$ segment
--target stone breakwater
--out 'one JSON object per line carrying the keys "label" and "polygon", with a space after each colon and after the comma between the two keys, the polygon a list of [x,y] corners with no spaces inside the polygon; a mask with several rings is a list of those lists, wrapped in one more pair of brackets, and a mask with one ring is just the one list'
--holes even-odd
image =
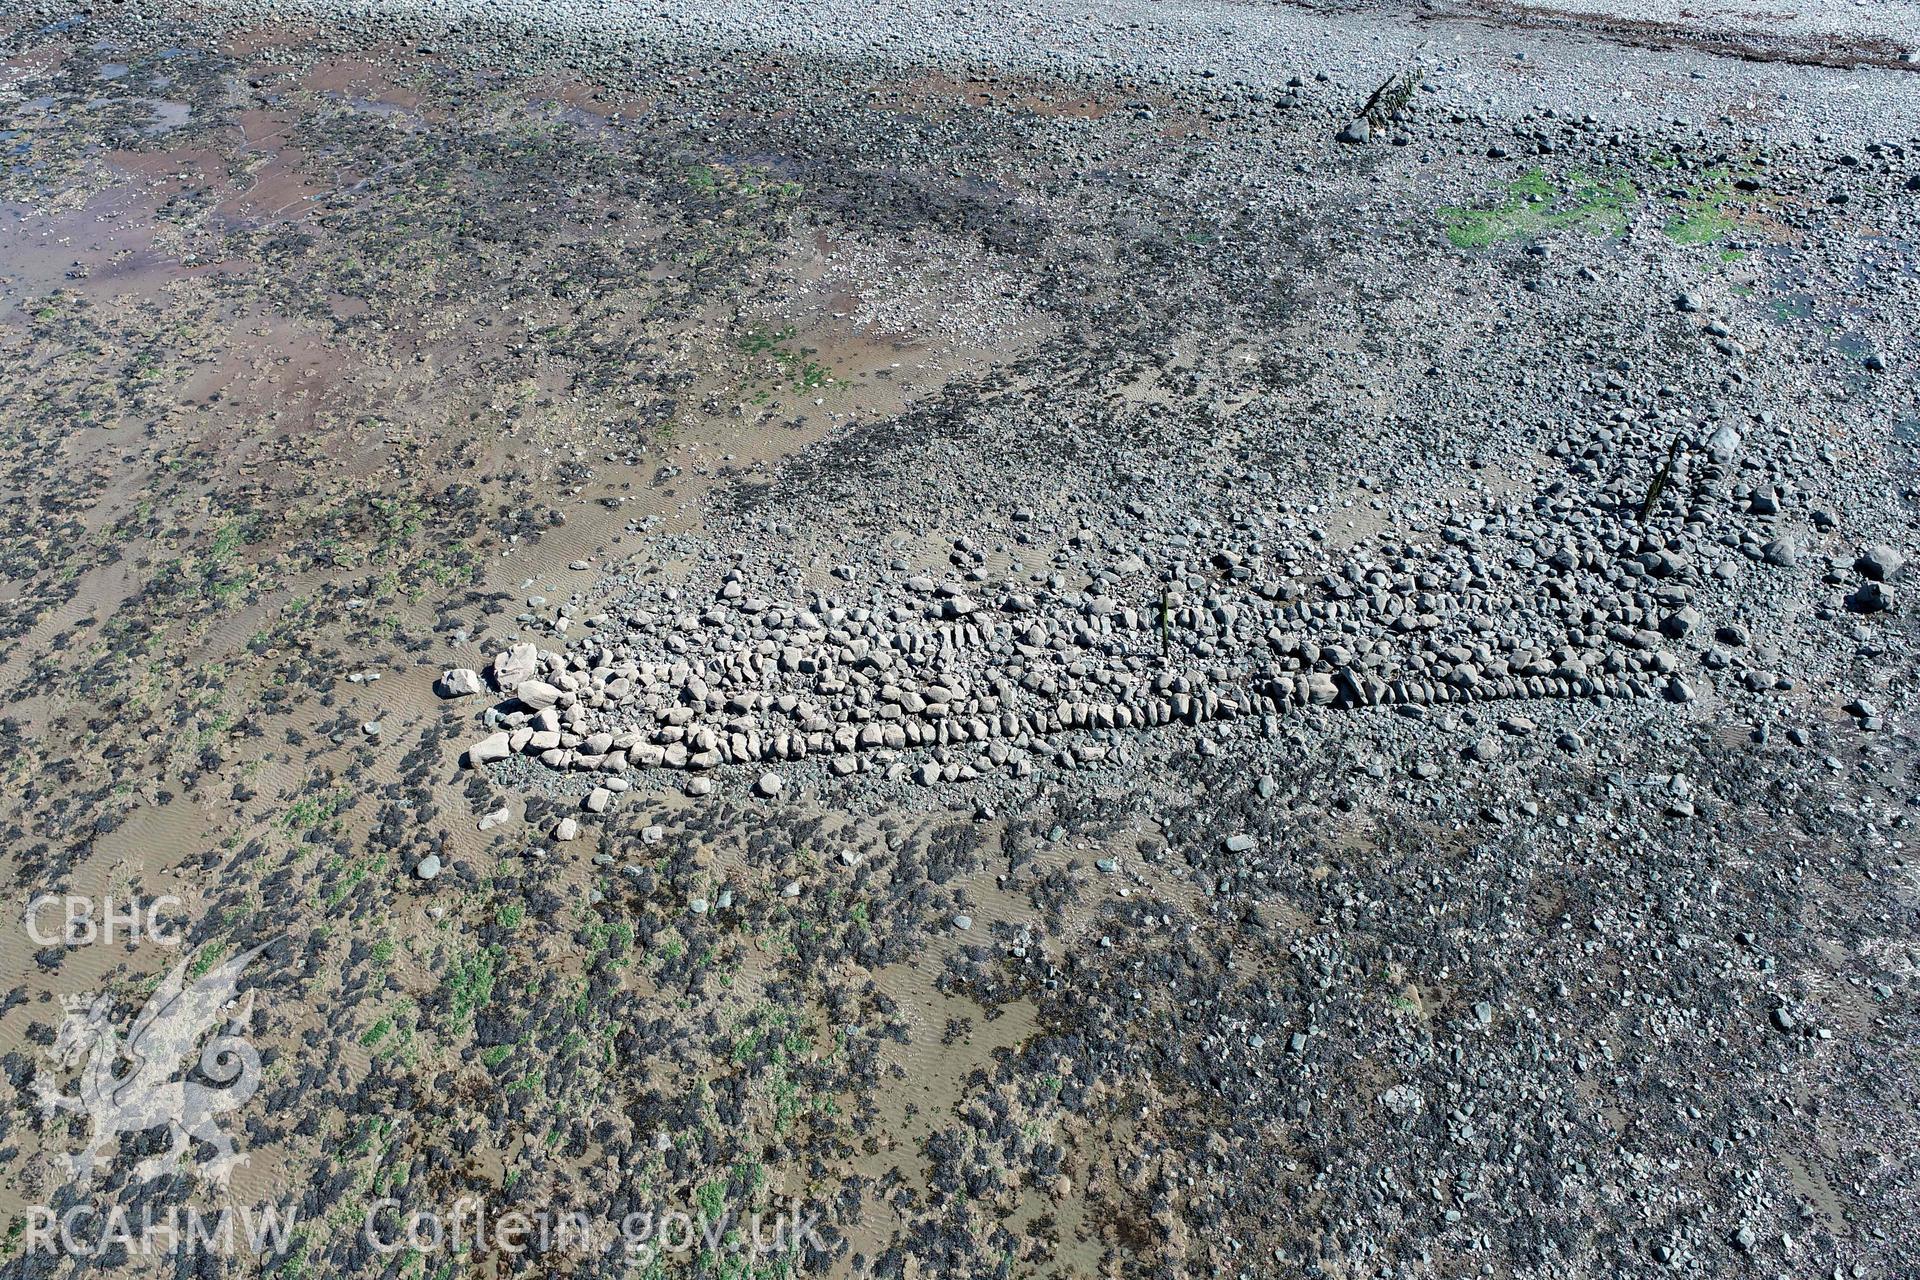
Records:
{"label": "stone breakwater", "polygon": [[[751,599],[738,601],[746,616],[766,617],[768,634],[721,660],[661,660],[636,654],[632,644],[590,642],[566,654],[519,643],[495,657],[489,681],[507,699],[487,714],[497,728],[467,751],[474,766],[524,753],[553,769],[619,774],[632,767],[690,770],[826,757],[835,773],[853,773],[865,754],[932,748],[977,748],[978,758],[931,762],[916,774],[923,781],[972,777],[992,767],[1025,777],[1034,754],[1071,750],[1078,761],[1098,760],[1107,750],[1100,742],[1057,747],[1049,739],[1073,730],[1127,731],[1274,716],[1305,707],[1347,708],[1477,702],[1509,698],[1693,697],[1692,689],[1675,675],[1586,670],[1581,658],[1543,652],[1459,653],[1440,676],[1392,678],[1353,666],[1309,667],[1328,647],[1275,631],[1267,645],[1284,656],[1255,671],[1170,670],[1156,657],[1135,653],[1107,667],[1074,656],[1118,635],[1150,654],[1156,626],[1145,611],[1124,607],[1092,611],[1077,626],[985,616],[956,584],[930,585],[927,625],[886,631],[843,610],[772,609]],[[1272,610],[1277,625],[1338,621],[1343,604],[1289,604]],[[441,681],[448,696],[482,691],[480,673],[452,670]],[[983,670],[963,671],[957,657],[982,654],[999,660]],[[714,610],[696,625],[724,627],[725,610]]]}
{"label": "stone breakwater", "polygon": [[[1354,545],[1335,550],[1316,521],[1270,512],[1231,527],[1164,521],[1114,529],[1112,513],[1071,513],[1053,524],[1025,507],[994,517],[990,536],[952,538],[946,571],[918,571],[878,550],[831,569],[831,584],[811,586],[776,524],[738,529],[745,551],[708,545],[683,587],[620,577],[605,582],[602,613],[576,596],[545,621],[558,639],[549,651],[523,642],[498,655],[488,672],[448,671],[441,691],[451,697],[495,691],[505,699],[485,713],[493,732],[468,750],[473,765],[525,754],[554,769],[619,774],[632,767],[689,770],[822,758],[841,776],[879,765],[904,775],[900,752],[926,752],[912,776],[926,783],[1103,759],[1132,731],[1281,717],[1304,708],[1416,707],[1507,699],[1652,699],[1685,704],[1710,693],[1753,697],[1804,683],[1778,642],[1798,617],[1884,612],[1903,557],[1889,546],[1850,547],[1837,518],[1764,461],[1742,466],[1739,432],[1709,429],[1670,468],[1666,508],[1642,521],[1646,481],[1623,469],[1604,494],[1585,497],[1563,481],[1528,499],[1494,499],[1478,512],[1402,509]],[[1619,450],[1618,432],[1603,427],[1569,467],[1578,485]]]}

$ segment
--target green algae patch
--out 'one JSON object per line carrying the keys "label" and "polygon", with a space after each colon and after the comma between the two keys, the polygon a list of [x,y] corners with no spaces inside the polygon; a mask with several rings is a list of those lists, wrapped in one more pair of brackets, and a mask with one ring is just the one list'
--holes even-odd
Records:
{"label": "green algae patch", "polygon": [[1596,178],[1579,171],[1570,171],[1559,184],[1538,167],[1507,183],[1505,199],[1497,206],[1482,208],[1451,206],[1439,210],[1449,242],[1461,249],[1482,248],[1503,240],[1530,239],[1562,229],[1582,228],[1598,235],[1619,236],[1627,230],[1627,209],[1638,197],[1637,189],[1628,180]]}
{"label": "green algae patch", "polygon": [[1663,233],[1675,243],[1686,246],[1703,246],[1713,244],[1735,229],[1744,194],[1735,186],[1735,176],[1729,169],[1717,168],[1706,171],[1700,183],[1687,188],[1677,201],[1678,209],[1663,224]]}
{"label": "green algae patch", "polygon": [[1684,245],[1703,245],[1718,240],[1733,228],[1733,220],[1725,211],[1712,207],[1693,208],[1668,221],[1663,228],[1664,234],[1676,243]]}

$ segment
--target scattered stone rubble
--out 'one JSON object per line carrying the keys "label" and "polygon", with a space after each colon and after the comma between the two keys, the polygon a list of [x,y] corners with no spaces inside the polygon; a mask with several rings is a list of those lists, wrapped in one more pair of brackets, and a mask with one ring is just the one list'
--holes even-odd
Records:
{"label": "scattered stone rubble", "polygon": [[[995,578],[982,569],[942,580],[872,564],[838,566],[833,589],[795,590],[796,567],[717,553],[696,587],[621,589],[581,635],[553,651],[522,641],[494,658],[491,683],[507,699],[486,714],[495,731],[468,749],[475,766],[525,753],[552,769],[618,774],[632,767],[688,770],[827,757],[834,773],[852,774],[874,755],[947,748],[912,775],[922,783],[970,778],[995,770],[1028,777],[1039,759],[1102,759],[1106,744],[1063,739],[1071,730],[1131,731],[1283,716],[1299,708],[1415,707],[1505,699],[1696,699],[1716,682],[1756,694],[1794,687],[1774,646],[1756,642],[1734,613],[1750,614],[1754,589],[1731,590],[1749,572],[1806,576],[1816,567],[1807,533],[1781,524],[1777,491],[1757,491],[1739,468],[1740,435],[1725,425],[1700,438],[1667,484],[1686,501],[1641,525],[1628,494],[1604,506],[1555,483],[1531,503],[1511,501],[1477,516],[1450,515],[1429,537],[1401,524],[1312,579],[1295,572],[1316,560],[1314,531],[1213,548],[1156,578],[1137,554],[1095,566],[1086,590],[1070,590],[1058,575]],[[1903,565],[1894,548],[1873,546],[1826,574],[1852,609],[1888,607],[1881,585]],[[472,689],[478,673],[448,672],[443,689]],[[1574,477],[1593,472],[1591,448],[1570,457]]]}

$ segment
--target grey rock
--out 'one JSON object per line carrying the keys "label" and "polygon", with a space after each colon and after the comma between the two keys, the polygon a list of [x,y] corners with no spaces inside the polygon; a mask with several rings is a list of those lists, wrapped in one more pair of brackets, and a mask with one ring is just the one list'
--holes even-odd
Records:
{"label": "grey rock", "polygon": [[493,675],[495,686],[504,693],[513,693],[521,682],[533,678],[539,668],[539,657],[537,647],[530,643],[519,643],[496,655],[493,666]]}
{"label": "grey rock", "polygon": [[1847,597],[1846,604],[1849,610],[1856,613],[1869,614],[1887,611],[1893,607],[1893,596],[1885,584],[1878,581],[1870,581],[1865,583]]}
{"label": "grey rock", "polygon": [[478,672],[467,668],[456,668],[444,670],[436,686],[439,696],[450,699],[484,693],[485,684]]}
{"label": "grey rock", "polygon": [[1701,615],[1692,606],[1685,606],[1664,618],[1659,628],[1663,634],[1672,639],[1680,639],[1696,633],[1700,629],[1702,622]]}
{"label": "grey rock", "polygon": [[469,746],[467,756],[470,766],[476,767],[494,761],[506,759],[511,753],[509,743],[509,734],[502,729]]}
{"label": "grey rock", "polygon": [[1762,559],[1770,566],[1791,568],[1799,566],[1809,553],[1809,544],[1803,535],[1782,535],[1767,542],[1762,551]]}
{"label": "grey rock", "polygon": [[531,710],[539,711],[554,707],[559,703],[563,695],[563,691],[555,686],[540,680],[528,678],[518,682],[513,691],[516,697]]}
{"label": "grey rock", "polygon": [[1889,581],[1900,573],[1905,563],[1904,554],[1887,544],[1876,544],[1864,548],[1857,559],[1855,567],[1860,573],[1871,580],[1879,582]]}
{"label": "grey rock", "polygon": [[1707,444],[1709,455],[1714,462],[1725,465],[1739,458],[1744,443],[1741,434],[1730,425],[1722,424],[1710,435]]}

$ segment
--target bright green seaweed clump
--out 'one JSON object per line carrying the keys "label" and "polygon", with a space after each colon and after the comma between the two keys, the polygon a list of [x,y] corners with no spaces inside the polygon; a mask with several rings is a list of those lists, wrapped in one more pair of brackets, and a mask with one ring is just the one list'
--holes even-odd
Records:
{"label": "bright green seaweed clump", "polygon": [[1507,184],[1507,199],[1493,208],[1444,207],[1440,211],[1449,241],[1458,248],[1480,248],[1502,240],[1529,238],[1570,227],[1581,227],[1602,235],[1623,235],[1627,227],[1627,208],[1639,195],[1635,187],[1625,179],[1598,179],[1579,171],[1570,171],[1559,186],[1541,169],[1535,168]]}
{"label": "bright green seaweed clump", "polygon": [[1670,240],[1683,245],[1706,245],[1718,240],[1733,230],[1736,224],[1734,215],[1742,196],[1734,181],[1734,176],[1723,167],[1706,171],[1701,183],[1688,188],[1679,202],[1679,211],[1664,224],[1663,231]]}

